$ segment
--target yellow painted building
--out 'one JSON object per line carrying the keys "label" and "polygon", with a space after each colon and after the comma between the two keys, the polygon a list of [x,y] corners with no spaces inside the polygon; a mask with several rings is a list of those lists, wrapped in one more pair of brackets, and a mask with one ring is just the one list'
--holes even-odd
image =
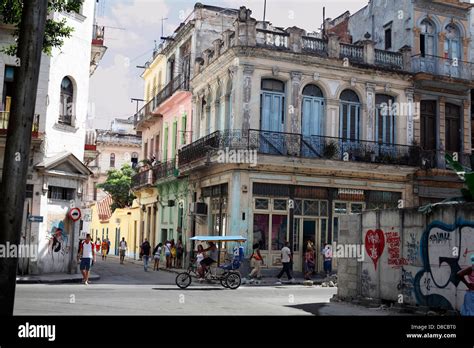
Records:
{"label": "yellow painted building", "polygon": [[109,239],[111,243],[110,248],[109,255],[118,255],[118,245],[120,240],[124,237],[128,246],[126,257],[134,259],[138,259],[139,255],[140,235],[139,231],[140,227],[140,218],[141,209],[136,199],[130,208],[117,208],[112,214],[103,207],[111,203],[106,200],[91,205],[91,221],[89,233],[90,233],[94,242],[99,238],[101,242],[105,238]]}

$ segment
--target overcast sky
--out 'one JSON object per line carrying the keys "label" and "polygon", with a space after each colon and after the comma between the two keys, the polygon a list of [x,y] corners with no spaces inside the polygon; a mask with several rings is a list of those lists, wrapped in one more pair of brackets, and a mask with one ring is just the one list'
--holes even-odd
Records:
{"label": "overcast sky", "polygon": [[[151,57],[155,39],[159,44],[161,35],[161,18],[168,18],[164,23],[164,35],[171,35],[175,29],[191,12],[197,1],[185,0],[100,0],[97,6],[97,20],[99,24],[105,26],[105,45],[109,48],[91,80],[90,98],[94,128],[108,128],[113,118],[126,118],[134,114],[136,110],[136,103],[131,103],[130,98],[143,98],[143,80],[139,77],[143,70],[135,67],[143,64]],[[367,4],[368,0],[267,0],[266,19],[276,26],[284,27],[297,26],[310,31],[315,31],[322,25],[322,6],[326,6],[326,18],[335,18],[347,10],[353,13]],[[259,20],[263,20],[263,8],[264,0],[206,0],[201,3],[223,7],[237,8],[245,5],[253,11],[252,16]]]}

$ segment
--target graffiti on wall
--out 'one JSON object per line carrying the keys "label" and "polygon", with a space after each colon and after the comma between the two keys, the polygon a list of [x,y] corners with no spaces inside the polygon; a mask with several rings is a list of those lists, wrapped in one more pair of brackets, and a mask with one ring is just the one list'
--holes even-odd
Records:
{"label": "graffiti on wall", "polygon": [[412,296],[414,292],[414,278],[411,271],[407,271],[402,265],[401,271],[402,271],[401,275],[401,279],[398,284],[397,288],[404,297],[405,298],[409,301],[412,299]]}
{"label": "graffiti on wall", "polygon": [[368,270],[364,269],[363,271],[362,269],[361,282],[361,292],[363,296],[367,296],[370,297],[373,291],[374,292],[376,288],[376,286],[372,281],[371,277]]}
{"label": "graffiti on wall", "polygon": [[[414,289],[417,302],[419,304],[432,307],[441,307],[449,309],[459,309],[464,291],[458,293],[458,287],[460,280],[456,275],[458,271],[470,265],[469,259],[471,254],[469,250],[473,249],[474,243],[474,222],[470,222],[462,220],[458,220],[455,224],[451,225],[438,221],[430,223],[422,234],[420,244],[421,260],[423,264],[422,269],[416,274],[414,282]],[[465,286],[461,288],[464,290]]]}
{"label": "graffiti on wall", "polygon": [[64,221],[53,221],[49,234],[47,235],[48,243],[48,256],[50,254],[53,265],[62,264],[68,259],[67,256],[70,251],[70,247],[68,243],[69,239],[69,235],[64,226]]}
{"label": "graffiti on wall", "polygon": [[379,229],[374,230],[368,230],[365,237],[365,248],[368,255],[372,260],[374,264],[375,269],[377,269],[377,264],[378,260],[382,254],[385,246],[385,240],[383,231]]}
{"label": "graffiti on wall", "polygon": [[400,256],[400,248],[401,244],[399,232],[394,231],[390,231],[385,233],[388,255],[388,265],[395,268],[398,268],[404,265],[408,265],[409,264],[408,260]]}
{"label": "graffiti on wall", "polygon": [[419,252],[419,246],[420,244],[416,237],[415,233],[410,233],[408,240],[406,243],[407,249],[406,258],[409,264],[413,265],[417,263]]}

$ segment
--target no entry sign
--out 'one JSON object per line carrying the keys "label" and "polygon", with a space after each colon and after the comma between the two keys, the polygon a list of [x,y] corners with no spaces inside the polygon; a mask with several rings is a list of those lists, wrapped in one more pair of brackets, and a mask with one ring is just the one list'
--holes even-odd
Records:
{"label": "no entry sign", "polygon": [[73,220],[74,221],[78,221],[81,217],[81,212],[79,208],[71,208],[68,213],[69,218]]}

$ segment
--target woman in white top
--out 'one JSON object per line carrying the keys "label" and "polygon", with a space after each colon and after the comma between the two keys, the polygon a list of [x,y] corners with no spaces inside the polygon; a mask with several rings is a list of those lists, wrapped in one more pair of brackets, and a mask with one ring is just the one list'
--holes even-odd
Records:
{"label": "woman in white top", "polygon": [[159,269],[159,263],[161,255],[162,245],[162,243],[159,243],[155,248],[153,252],[154,261],[154,265],[153,270],[158,271]]}
{"label": "woman in white top", "polygon": [[171,266],[171,245],[170,241],[167,240],[165,243],[165,250],[166,264],[166,268],[170,268]]}
{"label": "woman in white top", "polygon": [[[201,274],[201,268],[202,270],[201,262],[205,257],[204,249],[203,249],[202,245],[198,245],[197,250],[196,261],[196,265],[198,273],[199,274]],[[201,277],[198,279],[202,279],[202,275]]]}

